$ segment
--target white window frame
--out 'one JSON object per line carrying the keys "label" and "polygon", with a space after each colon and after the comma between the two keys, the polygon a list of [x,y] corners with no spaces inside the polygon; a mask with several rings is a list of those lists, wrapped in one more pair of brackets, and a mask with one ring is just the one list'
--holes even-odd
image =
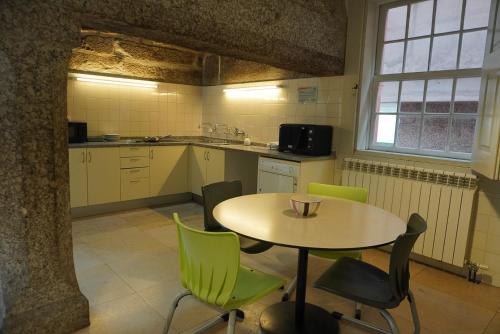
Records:
{"label": "white window frame", "polygon": [[[381,17],[384,10],[386,14],[388,9],[404,5],[408,5],[424,0],[367,0],[365,23],[364,42],[360,91],[357,145],[357,150],[364,151],[378,151],[390,153],[436,158],[467,160],[471,159],[470,153],[425,150],[421,149],[408,149],[397,147],[393,144],[386,145],[382,144],[374,144],[373,140],[376,115],[375,109],[377,96],[376,90],[378,82],[385,81],[400,81],[398,101],[399,106],[402,81],[409,80],[425,80],[423,105],[425,105],[427,80],[440,79],[453,79],[452,98],[452,111],[455,95],[456,78],[481,77],[481,68],[446,70],[427,72],[420,72],[389,74],[378,74],[382,59],[381,55],[383,43],[383,29],[385,25],[385,16]],[[408,29],[410,10],[407,11],[406,29],[404,39],[396,40],[390,42],[415,40],[430,37],[428,68],[430,70],[433,41],[432,37],[459,34],[459,39],[457,57],[457,65],[459,65],[463,33],[484,30],[486,28],[463,29],[466,3],[474,0],[464,0],[459,30],[443,33],[434,34],[434,24],[436,12],[436,0],[434,2],[431,32],[430,36],[408,37]],[[473,114],[459,114],[449,113],[434,115],[448,116],[448,134],[446,148],[448,150],[452,118],[471,118]],[[403,58],[403,70],[405,59],[407,44],[405,42]],[[423,115],[421,110],[421,117],[420,134],[423,130]],[[477,127],[479,111],[475,116]],[[396,128],[399,121],[399,113],[397,113]],[[383,113],[388,116],[394,113]]]}

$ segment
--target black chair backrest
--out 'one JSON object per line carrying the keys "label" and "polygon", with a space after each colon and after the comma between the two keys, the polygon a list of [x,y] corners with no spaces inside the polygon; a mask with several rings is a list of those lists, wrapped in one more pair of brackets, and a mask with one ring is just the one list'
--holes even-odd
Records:
{"label": "black chair backrest", "polygon": [[231,181],[229,182],[225,181],[210,184],[202,187],[203,202],[204,208],[204,227],[206,231],[222,231],[226,230],[223,226],[219,224],[213,215],[213,209],[220,203],[228,199],[234,198],[242,195],[242,183],[239,181]]}
{"label": "black chair backrest", "polygon": [[424,219],[419,214],[415,213],[410,216],[407,226],[407,231],[396,239],[391,252],[389,271],[391,287],[392,292],[394,297],[400,301],[404,299],[407,295],[409,287],[410,272],[409,271],[409,256],[414,245],[419,236],[426,230],[427,225]]}

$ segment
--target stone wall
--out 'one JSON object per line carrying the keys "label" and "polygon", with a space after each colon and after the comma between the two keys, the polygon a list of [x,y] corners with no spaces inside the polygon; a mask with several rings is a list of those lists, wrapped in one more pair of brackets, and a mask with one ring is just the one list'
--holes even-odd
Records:
{"label": "stone wall", "polygon": [[276,80],[294,79],[310,77],[313,75],[288,70],[265,64],[223,56],[211,55],[207,55],[204,60],[203,73],[203,86],[241,83],[250,82]]}
{"label": "stone wall", "polygon": [[214,55],[150,40],[121,34],[87,30],[82,32],[80,46],[74,49],[69,66],[70,70],[76,71],[117,75],[164,82],[188,85],[213,85],[300,78],[311,77],[312,75],[288,70],[261,63],[224,56]]}
{"label": "stone wall", "polygon": [[181,48],[164,43],[155,42],[150,40],[112,33],[105,33],[93,31],[87,31],[82,34],[80,47],[74,49],[69,66],[71,70],[112,74],[164,82],[194,85],[202,85],[202,72],[203,54],[192,50]]}
{"label": "stone wall", "polygon": [[69,4],[79,12],[82,26],[102,31],[110,31],[144,38],[214,54],[266,64],[301,73],[308,73],[315,76],[324,76],[343,74],[347,18],[344,0],[248,0],[244,1],[220,0],[189,1],[185,0],[142,1],[100,0],[61,0],[52,2]]}

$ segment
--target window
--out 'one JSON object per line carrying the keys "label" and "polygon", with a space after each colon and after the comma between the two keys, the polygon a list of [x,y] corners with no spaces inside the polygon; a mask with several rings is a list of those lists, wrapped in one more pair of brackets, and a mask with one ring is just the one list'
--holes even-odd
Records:
{"label": "window", "polygon": [[490,0],[425,0],[423,1],[400,1],[381,6],[379,11],[376,62],[371,93],[371,128],[368,148],[378,150],[456,158],[469,159],[472,151],[475,127],[478,116],[478,108],[481,68],[484,54],[489,13]]}

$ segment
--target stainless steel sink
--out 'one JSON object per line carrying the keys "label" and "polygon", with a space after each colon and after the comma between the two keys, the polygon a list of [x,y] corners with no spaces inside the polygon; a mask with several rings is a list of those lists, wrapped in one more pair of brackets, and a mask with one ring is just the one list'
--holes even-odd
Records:
{"label": "stainless steel sink", "polygon": [[223,140],[217,139],[202,138],[200,139],[194,139],[190,140],[190,142],[197,143],[203,143],[215,145],[229,145],[229,142]]}

